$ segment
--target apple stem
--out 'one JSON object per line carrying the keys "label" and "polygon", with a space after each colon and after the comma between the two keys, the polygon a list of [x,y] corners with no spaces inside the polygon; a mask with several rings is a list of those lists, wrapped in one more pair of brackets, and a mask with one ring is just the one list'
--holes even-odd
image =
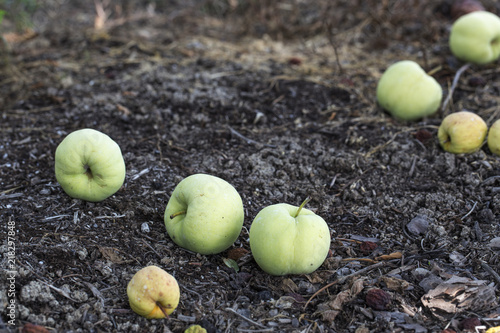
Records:
{"label": "apple stem", "polygon": [[170,214],[170,219],[172,219],[176,217],[177,216],[186,214],[186,211],[180,211],[175,213],[171,215]]}
{"label": "apple stem", "polygon": [[308,196],[302,203],[297,210],[296,214],[295,214],[294,218],[297,218],[299,214],[302,209],[302,208],[312,199]]}
{"label": "apple stem", "polygon": [[157,303],[157,305],[163,313],[167,319],[168,317],[169,319],[169,316],[166,311],[164,307],[162,306],[157,302],[156,305]]}

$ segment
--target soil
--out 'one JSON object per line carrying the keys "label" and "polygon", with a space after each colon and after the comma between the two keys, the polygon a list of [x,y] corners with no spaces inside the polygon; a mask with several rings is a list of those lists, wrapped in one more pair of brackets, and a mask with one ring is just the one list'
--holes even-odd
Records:
{"label": "soil", "polygon": [[[394,119],[376,104],[375,91],[378,78],[391,63],[404,59],[416,60],[439,81],[447,98],[453,78],[463,63],[454,58],[446,44],[452,22],[450,1],[379,1],[254,2],[244,5],[229,1],[151,3],[125,1],[103,7],[109,17],[98,16],[93,2],[46,1],[33,16],[36,33],[6,35],[9,53],[0,78],[1,127],[0,154],[0,215],[3,228],[1,287],[2,325],[4,331],[99,332],[182,332],[194,323],[211,332],[437,332],[448,328],[458,332],[480,325],[479,332],[500,324],[499,288],[500,244],[500,157],[493,155],[485,145],[476,153],[456,155],[443,151],[437,142],[436,131],[444,115],[464,109],[478,113],[489,125],[499,118],[500,70],[497,63],[467,68],[460,77],[449,105],[432,116],[411,123]],[[173,189],[183,178],[198,172],[226,179],[238,190],[244,203],[245,219],[241,235],[231,248],[217,255],[200,255],[176,246],[166,233],[162,216]],[[331,252],[321,267],[310,275],[272,276],[262,271],[252,258],[248,233],[253,219],[264,206],[284,202],[298,206],[307,197],[312,198],[307,207],[327,221],[332,237]],[[127,169],[125,184],[116,194],[101,202],[92,203],[68,197],[54,178],[54,151],[66,135],[80,128],[94,128],[107,134],[121,146]],[[179,307],[165,320],[147,320],[131,311],[126,294],[127,283],[139,268],[158,265],[176,277],[182,291]],[[483,1],[486,9],[499,14],[500,5],[494,1]],[[231,257],[238,265],[225,265]]]}

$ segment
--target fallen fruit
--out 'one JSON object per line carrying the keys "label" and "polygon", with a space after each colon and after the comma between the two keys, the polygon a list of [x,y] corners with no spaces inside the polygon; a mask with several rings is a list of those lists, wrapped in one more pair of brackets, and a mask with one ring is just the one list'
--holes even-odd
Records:
{"label": "fallen fruit", "polygon": [[187,328],[184,332],[185,333],[207,333],[207,330],[199,325],[191,325],[191,326]]}
{"label": "fallen fruit", "polygon": [[82,129],[70,133],[58,146],[55,153],[55,174],[57,180],[65,192],[71,197],[92,202],[102,201],[117,192],[123,184],[125,177],[125,165],[120,148],[117,143],[105,134],[93,129]]}
{"label": "fallen fruit", "polygon": [[411,121],[434,114],[438,109],[441,103],[442,97],[442,89],[438,82],[431,76],[426,73],[416,62],[408,60],[403,60],[391,65],[383,74],[380,79],[377,86],[376,94],[379,105],[393,116],[399,119]]}
{"label": "fallen fruit", "polygon": [[310,274],[322,265],[328,254],[331,240],[329,228],[325,221],[319,216],[304,207],[308,200],[307,199],[298,207],[283,203],[273,205],[266,207],[259,212],[251,224],[250,233],[250,246],[253,257],[262,270],[272,275],[301,274]]}
{"label": "fallen fruit", "polygon": [[496,155],[500,156],[500,119],[494,122],[490,128],[488,133],[487,142],[488,147],[491,152],[492,153]]}
{"label": "fallen fruit", "polygon": [[203,254],[214,254],[222,252],[231,246],[240,234],[243,225],[244,215],[243,203],[240,196],[234,187],[223,179],[214,176],[203,174],[196,174],[183,179],[174,190],[166,207],[164,218],[167,233],[176,244],[189,250]]}
{"label": "fallen fruit", "polygon": [[445,151],[456,154],[465,153],[471,153],[477,151],[483,143],[486,137],[488,130],[487,126],[483,119],[475,113],[467,111],[461,111],[459,112],[451,113],[443,119],[438,131],[438,139],[441,146]]}
{"label": "fallen fruit", "polygon": [[172,313],[176,308],[179,302],[180,296],[180,290],[176,279],[171,275],[162,269],[156,266],[148,266],[138,271],[129,282],[127,288],[127,293],[131,309],[136,313],[148,319],[161,319],[166,317]]}
{"label": "fallen fruit", "polygon": [[477,64],[485,64],[490,63],[496,60],[500,57],[500,18],[496,15],[490,12],[484,11],[474,11],[462,16],[454,22],[451,29],[449,41],[449,45],[452,53],[459,59]]}

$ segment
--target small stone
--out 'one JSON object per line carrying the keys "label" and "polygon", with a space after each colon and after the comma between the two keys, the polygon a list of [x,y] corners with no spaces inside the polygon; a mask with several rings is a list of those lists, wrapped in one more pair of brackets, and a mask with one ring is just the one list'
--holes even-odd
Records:
{"label": "small stone", "polygon": [[413,272],[413,276],[419,281],[420,281],[426,277],[429,276],[430,272],[430,271],[424,268],[418,267],[420,268],[416,268]]}
{"label": "small stone", "polygon": [[418,215],[412,219],[406,226],[406,227],[408,231],[409,232],[414,235],[425,234],[427,231],[429,227],[430,222],[429,219],[426,215]]}
{"label": "small stone", "polygon": [[431,290],[435,288],[440,284],[444,282],[441,278],[433,274],[425,278],[420,281],[419,285],[426,293]]}
{"label": "small stone", "polygon": [[271,291],[265,290],[258,293],[258,298],[262,301],[269,301],[272,297]]}
{"label": "small stone", "polygon": [[141,231],[144,233],[148,233],[150,232],[150,228],[148,223],[146,222],[145,222],[141,224]]}
{"label": "small stone", "polygon": [[491,239],[488,246],[493,250],[500,250],[500,237],[496,237],[496,238]]}

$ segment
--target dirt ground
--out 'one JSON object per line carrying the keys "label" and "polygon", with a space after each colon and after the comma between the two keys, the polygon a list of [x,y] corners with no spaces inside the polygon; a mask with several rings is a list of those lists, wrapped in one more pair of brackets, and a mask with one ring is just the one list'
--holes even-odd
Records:
{"label": "dirt ground", "polygon": [[[469,67],[460,78],[448,107],[431,117],[415,122],[396,121],[376,105],[375,87],[383,71],[396,60],[413,59],[438,80],[446,98],[455,74],[463,64],[451,55],[447,42],[452,21],[452,1],[256,1],[247,3],[234,1],[98,2],[60,1],[44,1],[33,17],[35,32],[6,36],[9,52],[0,75],[0,216],[3,228],[0,304],[2,308],[0,330],[35,332],[181,332],[194,323],[212,332],[440,332],[446,328],[458,332],[500,326],[500,238],[500,159],[485,147],[473,154],[455,155],[442,151],[435,136],[442,118],[453,111],[470,110],[480,115],[490,125],[500,117],[500,69],[497,64]],[[225,179],[237,189],[243,200],[246,214],[242,234],[229,250],[217,255],[202,256],[177,247],[167,235],[163,221],[165,207],[176,184],[193,173],[207,173]],[[309,195],[312,199],[307,206],[327,221],[332,235],[331,254],[317,271],[309,275],[274,277],[262,272],[251,257],[248,231],[254,216],[265,206],[282,202],[298,205]],[[54,149],[68,133],[81,128],[93,128],[110,135],[121,147],[127,167],[126,181],[118,193],[100,203],[90,203],[68,197],[57,183],[54,173]],[[154,263],[175,276],[181,288],[181,301],[175,312],[166,320],[147,320],[130,311],[125,286],[136,271]],[[485,9],[500,14],[500,3],[483,0]],[[9,324],[10,304],[15,302],[14,325]],[[225,258],[236,259],[238,271],[224,263]]]}

